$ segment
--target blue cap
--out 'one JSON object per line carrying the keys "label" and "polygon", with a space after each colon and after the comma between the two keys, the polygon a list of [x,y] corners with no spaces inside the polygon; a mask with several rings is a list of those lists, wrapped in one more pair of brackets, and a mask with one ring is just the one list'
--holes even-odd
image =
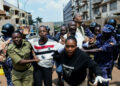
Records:
{"label": "blue cap", "polygon": [[94,34],[90,34],[92,35],[89,35],[89,38],[94,38]]}
{"label": "blue cap", "polygon": [[111,25],[107,24],[103,27],[102,31],[106,33],[112,33],[114,31],[111,31],[115,28]]}

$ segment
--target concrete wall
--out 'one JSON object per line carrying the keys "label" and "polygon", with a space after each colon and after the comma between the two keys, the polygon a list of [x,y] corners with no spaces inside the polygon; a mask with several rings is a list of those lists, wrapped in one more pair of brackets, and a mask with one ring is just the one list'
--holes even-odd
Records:
{"label": "concrete wall", "polygon": [[3,10],[3,0],[0,0],[0,10]]}

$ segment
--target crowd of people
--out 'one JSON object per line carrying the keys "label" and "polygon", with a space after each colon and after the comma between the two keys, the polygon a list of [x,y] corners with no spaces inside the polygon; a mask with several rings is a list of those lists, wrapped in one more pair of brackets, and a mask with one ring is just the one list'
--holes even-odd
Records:
{"label": "crowd of people", "polygon": [[[73,21],[71,21],[66,25],[62,25],[59,32],[54,35],[56,36],[51,36],[49,33],[49,28],[43,25],[39,27],[38,31],[39,37],[30,39],[27,39],[22,29],[17,29],[15,32],[15,28],[11,24],[7,24],[3,25],[1,32],[4,35],[1,35],[0,40],[0,76],[1,74],[0,85],[3,86],[43,86],[43,82],[45,86],[52,86],[52,76],[54,64],[56,66],[56,70],[58,77],[58,81],[57,85],[60,86],[90,86],[94,85],[99,86],[109,86],[109,80],[112,80],[112,71],[115,63],[118,58],[117,68],[120,69],[119,47],[120,39],[120,25],[117,25],[117,23],[115,19],[110,19],[105,23],[104,27],[102,27],[98,24],[96,22],[92,22],[89,26],[86,26],[84,22],[82,22],[82,16],[78,13],[77,12],[74,16]],[[86,79],[87,76],[87,81]]]}

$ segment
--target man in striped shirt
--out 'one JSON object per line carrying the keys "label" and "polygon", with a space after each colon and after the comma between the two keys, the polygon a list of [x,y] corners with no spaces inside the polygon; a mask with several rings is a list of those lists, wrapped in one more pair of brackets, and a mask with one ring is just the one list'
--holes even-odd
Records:
{"label": "man in striped shirt", "polygon": [[36,66],[34,74],[35,78],[33,79],[35,79],[34,83],[35,81],[35,86],[42,86],[42,80],[44,81],[44,85],[47,86],[52,86],[52,73],[53,59],[52,55],[53,55],[55,51],[56,51],[60,52],[64,47],[64,46],[60,44],[55,41],[51,40],[47,38],[47,31],[46,26],[40,26],[39,29],[39,34],[40,38],[36,38],[29,40],[33,48],[36,55],[36,59],[37,58],[41,60],[39,61],[37,66]]}

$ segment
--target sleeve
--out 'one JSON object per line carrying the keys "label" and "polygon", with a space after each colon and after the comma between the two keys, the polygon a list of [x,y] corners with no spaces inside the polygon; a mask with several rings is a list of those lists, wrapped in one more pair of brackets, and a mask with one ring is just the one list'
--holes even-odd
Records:
{"label": "sleeve", "polygon": [[[106,43],[101,47],[100,47],[102,51],[107,52],[113,52],[114,45],[116,45],[116,41],[114,39],[112,42]],[[112,44],[111,45],[111,43],[112,43]]]}
{"label": "sleeve", "polygon": [[105,44],[101,47],[100,47],[102,51],[107,52],[112,52],[112,48],[113,46],[109,44]]}
{"label": "sleeve", "polygon": [[16,64],[21,60],[22,60],[20,56],[15,52],[11,50],[8,50],[7,52],[10,57],[15,64]]}
{"label": "sleeve", "polygon": [[102,75],[102,71],[101,70],[95,61],[94,61],[89,58],[88,59],[87,64],[90,70],[94,73],[95,73],[96,76],[100,75],[101,77]]}
{"label": "sleeve", "polygon": [[59,43],[56,42],[55,47],[55,51],[58,51],[59,53],[63,51],[65,46],[66,45],[63,45]]}
{"label": "sleeve", "polygon": [[53,60],[58,64],[61,64],[61,58],[60,54],[56,51],[52,56],[53,56]]}

